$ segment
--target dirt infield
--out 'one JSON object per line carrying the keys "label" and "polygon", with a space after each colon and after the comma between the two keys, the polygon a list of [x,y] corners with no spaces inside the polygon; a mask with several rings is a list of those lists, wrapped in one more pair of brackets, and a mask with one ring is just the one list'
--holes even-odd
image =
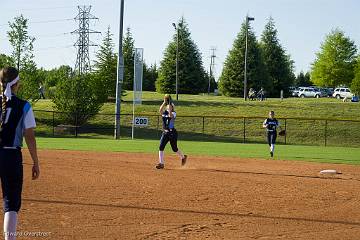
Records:
{"label": "dirt infield", "polygon": [[[95,153],[91,152],[57,151],[40,151],[41,167],[41,178],[35,182],[30,180],[30,159],[26,152],[24,161],[25,173],[23,200],[23,205],[20,216],[19,233],[43,234],[43,237],[22,237],[18,239],[209,239],[346,239],[360,239],[360,166],[322,164],[288,161],[283,161],[190,156],[188,165],[182,169],[175,156],[167,157],[165,170],[155,170],[154,166],[157,160],[157,154]],[[339,169],[344,173],[327,179],[318,174],[321,169]]]}

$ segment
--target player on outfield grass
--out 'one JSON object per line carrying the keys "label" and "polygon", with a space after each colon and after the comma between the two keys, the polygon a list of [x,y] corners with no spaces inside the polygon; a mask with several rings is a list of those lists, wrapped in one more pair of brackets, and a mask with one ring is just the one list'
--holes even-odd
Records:
{"label": "player on outfield grass", "polygon": [[40,173],[36,145],[35,135],[33,130],[36,126],[34,115],[30,104],[26,101],[19,99],[15,94],[19,87],[19,74],[17,69],[11,67],[7,67],[0,70],[0,82],[1,90],[0,103],[1,107],[0,116],[0,175],[2,188],[4,207],[4,235],[6,240],[14,240],[16,237],[17,214],[21,206],[21,196],[23,181],[23,171],[21,147],[24,135],[31,156],[33,161],[32,172],[32,180],[38,179]]}
{"label": "player on outfield grass", "polygon": [[279,127],[281,131],[284,135],[285,133],[285,131],[281,129],[280,123],[278,121],[275,117],[275,115],[274,111],[270,111],[269,114],[269,118],[265,119],[265,120],[263,123],[263,128],[266,128],[267,134],[267,141],[269,145],[270,149],[270,156],[273,157],[274,153],[275,146],[277,135],[277,128]]}
{"label": "player on outfield grass", "polygon": [[177,140],[178,136],[177,132],[175,128],[175,122],[176,116],[175,107],[173,103],[170,95],[166,94],[164,97],[164,101],[160,107],[159,112],[162,117],[163,125],[163,129],[162,135],[160,140],[159,153],[159,162],[156,166],[157,169],[164,169],[164,151],[166,144],[170,141],[171,146],[173,151],[180,157],[182,166],[185,165],[187,159],[187,155],[184,155],[181,151],[177,146]]}

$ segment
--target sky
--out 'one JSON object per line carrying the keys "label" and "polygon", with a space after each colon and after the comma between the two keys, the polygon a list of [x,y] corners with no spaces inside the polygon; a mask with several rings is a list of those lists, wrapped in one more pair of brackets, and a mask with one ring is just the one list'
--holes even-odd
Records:
{"label": "sky", "polygon": [[[280,42],[295,63],[295,72],[308,71],[326,35],[336,28],[343,30],[348,37],[360,47],[360,1],[356,0],[227,0],[220,1],[210,0],[125,0],[124,27],[130,27],[135,41],[135,47],[144,48],[144,59],[147,64],[160,63],[165,49],[175,33],[172,23],[178,21],[183,15],[188,24],[192,39],[197,45],[202,54],[205,69],[209,69],[210,64],[211,48],[216,47],[215,71],[218,78],[221,73],[222,66],[247,14],[255,18],[251,25],[259,40],[262,32],[270,16],[274,19]],[[35,37],[34,52],[37,65],[46,69],[50,69],[64,64],[74,66],[76,59],[76,48],[72,46],[76,40],[76,36],[69,33],[76,30],[78,23],[73,19],[78,13],[77,5],[92,5],[91,13],[100,19],[91,21],[90,28],[103,34],[93,34],[90,39],[97,44],[101,43],[108,26],[110,26],[117,52],[118,46],[120,0],[31,0],[1,0],[0,35],[0,53],[11,54],[11,47],[7,39],[8,23],[21,14],[29,19],[29,35]],[[90,51],[92,60],[94,60],[94,54],[99,48],[91,46]]]}

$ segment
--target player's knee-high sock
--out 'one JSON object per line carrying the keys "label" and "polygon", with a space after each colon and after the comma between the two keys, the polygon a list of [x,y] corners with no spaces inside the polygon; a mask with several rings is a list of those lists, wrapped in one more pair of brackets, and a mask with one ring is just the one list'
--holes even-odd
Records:
{"label": "player's knee-high sock", "polygon": [[179,150],[175,153],[182,159],[184,158],[184,156],[180,149],[177,149]]}
{"label": "player's knee-high sock", "polygon": [[164,151],[159,151],[159,163],[164,164]]}
{"label": "player's knee-high sock", "polygon": [[17,212],[13,211],[8,211],[10,212],[6,212],[4,216],[4,228],[5,240],[15,240],[16,238],[16,234],[17,216]]}
{"label": "player's knee-high sock", "polygon": [[270,149],[271,152],[274,152],[275,144],[271,144]]}

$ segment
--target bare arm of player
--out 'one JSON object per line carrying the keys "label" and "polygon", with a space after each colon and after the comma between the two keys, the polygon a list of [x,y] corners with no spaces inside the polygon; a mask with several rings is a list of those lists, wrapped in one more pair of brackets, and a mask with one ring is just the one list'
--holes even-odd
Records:
{"label": "bare arm of player", "polygon": [[171,104],[167,105],[170,107],[168,107],[169,111],[169,114],[170,118],[173,118],[173,105]]}
{"label": "bare arm of player", "polygon": [[267,125],[266,121],[267,123],[266,119],[263,123],[263,128],[267,128]]}
{"label": "bare arm of player", "polygon": [[165,100],[164,101],[160,107],[159,110],[160,115],[162,115],[163,114],[163,110],[166,105]]}
{"label": "bare arm of player", "polygon": [[32,174],[32,179],[34,180],[38,178],[40,174],[39,162],[37,154],[37,149],[35,135],[33,128],[28,128],[30,129],[25,129],[24,137],[30,153],[31,157],[33,161]]}

